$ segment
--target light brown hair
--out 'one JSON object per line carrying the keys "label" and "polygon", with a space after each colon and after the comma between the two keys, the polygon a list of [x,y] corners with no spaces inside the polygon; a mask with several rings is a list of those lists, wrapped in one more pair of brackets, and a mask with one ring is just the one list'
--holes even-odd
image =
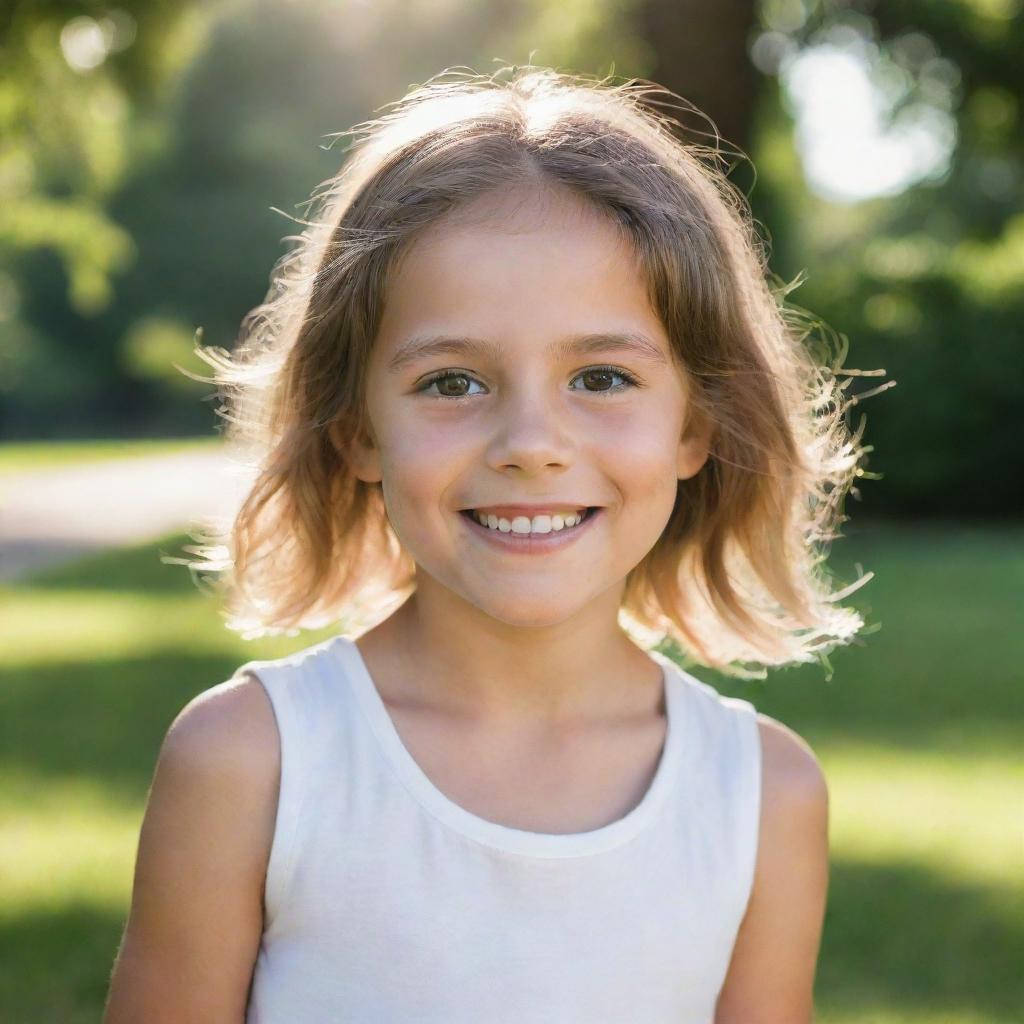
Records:
{"label": "light brown hair", "polygon": [[786,287],[772,287],[765,251],[744,198],[721,171],[719,150],[677,137],[675,120],[655,110],[656,101],[680,99],[651,83],[634,80],[621,84],[529,66],[487,75],[444,72],[390,106],[387,114],[353,127],[349,156],[341,170],[312,193],[317,213],[275,266],[266,301],[246,315],[235,352],[199,346],[225,399],[226,434],[235,459],[252,466],[255,478],[232,523],[189,550],[201,556],[192,568],[220,572],[231,627],[249,637],[337,623],[350,635],[382,619],[415,588],[415,566],[388,522],[380,487],[359,481],[345,461],[344,441],[367,429],[362,382],[394,265],[419,232],[478,196],[524,184],[569,189],[614,221],[639,257],[651,298],[687,380],[692,424],[713,424],[710,457],[695,477],[679,481],[676,503],[662,537],[627,577],[619,624],[646,648],[671,638],[694,661],[737,675],[764,675],[764,666],[819,660],[865,626],[859,613],[836,603],[871,576],[834,591],[823,558],[842,521],[842,503],[866,450],[845,422],[855,399],[844,399],[840,368],[846,345],[834,365],[822,353],[832,334],[812,331],[803,315],[785,303]]}

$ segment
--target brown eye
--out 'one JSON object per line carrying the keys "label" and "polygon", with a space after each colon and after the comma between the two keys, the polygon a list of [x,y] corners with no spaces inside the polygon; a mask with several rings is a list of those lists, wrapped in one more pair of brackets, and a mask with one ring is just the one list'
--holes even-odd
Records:
{"label": "brown eye", "polygon": [[455,375],[450,375],[437,381],[439,393],[448,397],[459,397],[463,395],[468,387],[468,378],[464,375],[459,374]]}
{"label": "brown eye", "polygon": [[608,390],[613,387],[612,379],[615,375],[611,370],[592,370],[580,375],[584,378],[589,378],[591,382],[597,381],[597,387],[587,389],[601,391]]}
{"label": "brown eye", "polygon": [[[641,386],[638,380],[626,371],[609,366],[591,368],[581,372],[575,379],[581,379],[587,382],[585,390],[594,394],[616,394],[635,387]],[[624,383],[615,384],[614,378],[621,378]]]}
{"label": "brown eye", "polygon": [[422,383],[417,390],[429,394],[433,388],[437,388],[433,395],[440,398],[456,399],[466,397],[473,397],[473,393],[467,390],[473,383],[477,383],[474,378],[467,374],[458,372],[437,373]]}

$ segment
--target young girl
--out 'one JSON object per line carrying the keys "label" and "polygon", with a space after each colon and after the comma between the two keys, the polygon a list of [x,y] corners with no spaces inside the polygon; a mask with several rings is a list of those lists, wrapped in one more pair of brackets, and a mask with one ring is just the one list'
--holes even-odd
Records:
{"label": "young girl", "polygon": [[231,627],[253,634],[343,622],[338,635],[283,658],[251,661],[187,704],[169,729],[160,754],[140,839],[131,912],[111,983],[106,1024],[245,1021],[249,1024],[557,1022],[795,1024],[808,1021],[827,887],[827,790],[817,758],[800,736],[739,698],[725,698],[652,646],[668,640],[695,662],[737,674],[821,657],[864,625],[857,612],[839,606],[819,563],[863,450],[845,427],[841,385],[809,348],[771,288],[747,210],[707,152],[677,140],[670,122],[641,101],[649,90],[529,67],[490,77],[444,75],[417,89],[366,129],[296,249],[280,262],[268,301],[249,315],[238,355],[206,350],[231,398],[230,432],[260,470],[223,547],[200,548],[211,567],[230,566]]}

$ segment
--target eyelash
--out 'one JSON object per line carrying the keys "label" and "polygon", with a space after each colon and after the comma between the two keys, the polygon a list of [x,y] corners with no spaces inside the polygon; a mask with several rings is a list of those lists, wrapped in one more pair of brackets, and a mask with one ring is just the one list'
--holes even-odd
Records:
{"label": "eyelash", "polygon": [[[640,381],[629,372],[617,367],[601,365],[587,368],[573,378],[574,380],[589,372],[608,372],[622,377],[627,383],[604,390],[587,392],[594,395],[605,395],[616,394],[633,387],[641,387]],[[424,380],[416,390],[420,393],[425,393],[429,387],[438,382],[453,377],[464,377],[476,381],[475,377],[463,371],[445,370],[434,374]],[[473,397],[473,395],[450,396],[440,394],[431,396],[450,401],[458,401]]]}

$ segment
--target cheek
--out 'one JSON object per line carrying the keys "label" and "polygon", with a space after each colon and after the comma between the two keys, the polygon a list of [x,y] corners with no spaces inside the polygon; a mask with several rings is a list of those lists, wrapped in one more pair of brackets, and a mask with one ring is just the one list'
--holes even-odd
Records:
{"label": "cheek", "polygon": [[608,468],[609,473],[624,480],[624,487],[634,494],[638,489],[655,491],[666,486],[674,492],[679,430],[676,426],[678,417],[673,409],[653,409],[638,414],[593,420],[587,433],[596,455]]}
{"label": "cheek", "polygon": [[421,418],[414,423],[397,424],[382,440],[383,470],[388,508],[397,513],[406,508],[418,509],[421,517],[424,509],[435,507],[453,478],[460,470],[472,441],[472,433],[448,423],[443,430],[432,426]]}

